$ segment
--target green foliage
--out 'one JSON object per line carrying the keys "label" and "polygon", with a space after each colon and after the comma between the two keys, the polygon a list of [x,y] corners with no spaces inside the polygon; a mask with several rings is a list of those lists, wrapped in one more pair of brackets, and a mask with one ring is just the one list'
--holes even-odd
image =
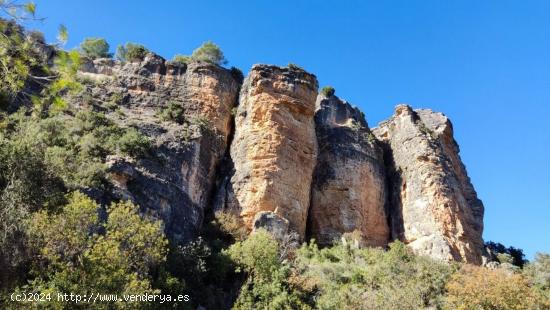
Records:
{"label": "green foliage", "polygon": [[27,2],[23,2],[16,0],[8,1],[4,0],[0,0],[0,17],[5,16],[14,20],[21,21],[30,19],[34,21],[36,12],[36,4],[31,1]]}
{"label": "green foliage", "polygon": [[58,30],[57,40],[62,44],[65,44],[68,40],[68,29],[63,25],[59,25]]}
{"label": "green foliage", "polygon": [[[6,284],[4,277],[13,277],[16,267],[28,258],[24,244],[24,237],[25,233],[24,220],[33,212],[44,206],[53,206],[63,201],[63,193],[65,189],[62,181],[54,170],[48,164],[44,157],[44,149],[35,147],[36,132],[22,133],[15,133],[12,139],[4,134],[4,130],[0,130],[0,264],[2,271],[0,275],[0,282]],[[22,115],[17,113],[9,121],[8,127],[13,126]]]}
{"label": "green foliage", "polygon": [[220,228],[221,232],[232,237],[233,241],[244,241],[248,235],[248,231],[247,231],[246,227],[241,218],[233,214],[226,212],[217,212],[215,215],[214,224]]}
{"label": "green foliage", "polygon": [[523,274],[528,280],[531,285],[535,287],[546,302],[550,307],[550,254],[544,253],[537,253],[534,260],[526,265],[523,270]]}
{"label": "green foliage", "polygon": [[[523,265],[527,263],[525,256],[522,249],[516,248],[512,246],[507,247],[500,243],[490,241],[485,243],[485,245],[489,250],[491,252],[496,255],[498,260],[502,263],[505,262],[499,260],[502,258],[507,263],[513,264],[519,267],[523,267]],[[500,256],[497,254],[506,254]],[[510,259],[505,257],[510,257]]]}
{"label": "green foliage", "polygon": [[305,295],[299,290],[294,288],[289,279],[291,270],[288,265],[282,263],[279,259],[279,244],[270,234],[263,230],[258,230],[247,239],[241,242],[237,242],[226,251],[227,255],[238,265],[237,272],[244,271],[250,276],[242,287],[240,294],[235,303],[232,309],[308,309],[312,308],[305,301]]}
{"label": "green foliage", "polygon": [[119,151],[124,154],[134,157],[140,157],[145,155],[151,146],[150,139],[140,133],[134,128],[129,128],[115,141],[115,145],[117,146]]}
{"label": "green foliage", "polygon": [[221,66],[227,63],[227,62],[221,49],[216,44],[211,41],[208,41],[203,43],[200,47],[194,50],[190,58],[195,61],[203,61]]}
{"label": "green foliage", "polygon": [[297,267],[301,272],[301,276],[307,279],[313,287],[317,287],[319,291],[316,301],[318,309],[393,309],[397,305],[402,309],[416,309],[440,306],[445,283],[452,271],[450,267],[427,258],[413,255],[401,242],[395,242],[390,245],[390,250],[386,252],[380,249],[354,247],[346,242],[329,248],[320,249],[313,243],[301,247],[297,254]]}
{"label": "green foliage", "polygon": [[172,61],[179,64],[187,64],[191,61],[191,57],[190,56],[178,54],[173,57]]}
{"label": "green foliage", "polygon": [[[2,140],[7,145],[19,145],[24,143],[26,151],[35,155],[25,157],[40,162],[44,168],[29,163],[25,166],[12,166],[4,171],[14,176],[14,170],[29,169],[28,175],[42,175],[40,171],[62,179],[65,185],[73,189],[83,187],[101,187],[103,182],[105,157],[110,154],[115,154],[139,157],[147,154],[150,147],[150,140],[133,128],[123,128],[119,127],[101,113],[96,112],[80,111],[73,117],[63,114],[43,119],[26,116],[21,113],[12,115],[7,121],[9,130],[5,130]],[[6,159],[1,162],[10,162]]]}
{"label": "green foliage", "polygon": [[446,298],[446,305],[448,309],[524,309],[547,309],[550,305],[550,301],[539,294],[529,286],[528,282],[521,274],[509,273],[501,269],[493,270],[467,265],[465,265],[460,271],[454,274],[446,286],[448,292]]}
{"label": "green foliage", "polygon": [[109,53],[109,45],[104,38],[86,38],[80,45],[80,49],[83,55],[83,56],[87,57],[91,59],[103,58],[107,58],[111,56]]}
{"label": "green foliage", "polygon": [[25,37],[23,31],[15,22],[7,21],[0,19],[0,95],[12,101],[18,93],[23,89],[31,72],[42,70],[47,70],[43,65],[40,57],[33,47],[32,42]]}
{"label": "green foliage", "polygon": [[157,114],[160,119],[164,121],[171,121],[175,122],[179,124],[183,124],[185,120],[184,110],[182,104],[177,102],[172,102],[172,101],[167,104],[167,105],[162,107],[158,112]]}
{"label": "green foliage", "polygon": [[[11,102],[18,98],[40,103],[42,109],[52,106],[57,109],[64,107],[64,102],[61,98],[62,92],[72,92],[79,89],[79,85],[76,81],[76,71],[80,65],[80,60],[77,52],[58,51],[55,60],[55,65],[53,69],[49,67],[44,56],[40,51],[40,45],[44,44],[42,38],[36,39],[32,32],[28,34],[14,21],[7,21],[0,18],[0,100]],[[21,4],[17,1],[0,2],[0,12],[5,12],[15,20],[27,19],[25,14],[30,14],[33,19],[37,7],[31,2]],[[60,39],[66,41],[67,37],[66,27],[60,26]],[[27,89],[31,86],[41,89],[39,96]]]}
{"label": "green foliage", "polygon": [[321,89],[321,93],[324,97],[328,98],[334,95],[335,94],[335,90],[334,87],[330,86],[325,86]]}
{"label": "green foliage", "polygon": [[142,45],[134,43],[129,42],[124,45],[118,45],[116,53],[116,58],[122,61],[137,62],[143,60],[149,51],[149,50]]}
{"label": "green foliage", "polygon": [[[85,195],[76,192],[69,196],[69,202],[59,213],[49,213],[42,211],[35,213],[28,223],[30,241],[40,252],[41,261],[33,267],[33,273],[36,277],[26,286],[22,287],[21,291],[32,291],[40,293],[54,292],[66,292],[122,294],[159,294],[160,290],[153,287],[155,280],[154,272],[163,266],[166,260],[168,242],[164,235],[160,222],[139,215],[137,207],[128,202],[115,203],[109,208],[106,222],[102,223],[98,218],[99,206]],[[156,280],[170,283],[163,283],[163,287],[174,286],[174,280],[170,275]],[[134,307],[147,307],[147,303],[139,303]],[[106,303],[94,305],[102,309],[106,307]],[[64,303],[55,306],[65,308]],[[107,306],[114,307],[115,303]],[[58,302],[52,300],[53,305]]]}

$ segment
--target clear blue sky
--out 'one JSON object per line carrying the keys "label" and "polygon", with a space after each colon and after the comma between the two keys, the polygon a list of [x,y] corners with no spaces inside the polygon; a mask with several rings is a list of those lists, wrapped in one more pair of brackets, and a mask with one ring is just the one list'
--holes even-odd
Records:
{"label": "clear blue sky", "polygon": [[445,113],[452,119],[463,159],[474,184],[486,208],[484,238],[523,248],[530,259],[538,251],[550,251],[550,1],[446,1],[434,0],[410,1],[266,1],[88,1],[36,0],[38,14],[48,19],[37,26],[53,41],[59,23],[68,26],[70,38],[67,47],[75,47],[83,38],[91,36],[105,37],[113,48],[127,41],[139,42],[168,59],[177,53],[188,54],[205,40],[212,40],[221,46],[231,65],[241,68],[246,73],[253,63],[269,63],[283,65],[293,62],[316,74],[321,85],[334,85],[337,95],[358,106],[364,111],[371,126],[389,117],[397,103],[407,103],[416,108],[431,108]]}

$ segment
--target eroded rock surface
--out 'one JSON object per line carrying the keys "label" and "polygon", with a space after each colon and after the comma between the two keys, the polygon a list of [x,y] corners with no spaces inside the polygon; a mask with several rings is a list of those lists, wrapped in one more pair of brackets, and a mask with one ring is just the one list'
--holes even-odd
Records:
{"label": "eroded rock surface", "polygon": [[305,233],[307,213],[310,205],[310,188],[317,151],[314,120],[315,103],[318,85],[315,76],[297,68],[284,68],[267,65],[254,65],[244,83],[240,96],[240,101],[235,118],[236,129],[230,152],[234,167],[232,174],[222,186],[221,200],[227,209],[240,214],[249,230],[256,226],[254,222],[257,214],[263,211],[269,211],[289,222],[289,228],[303,237]]}
{"label": "eroded rock surface", "polygon": [[[236,105],[240,83],[231,75],[230,71],[215,65],[196,62],[181,65],[173,64],[156,55],[149,53],[143,61],[123,63],[109,59],[100,59],[84,64],[79,75],[86,81],[87,91],[82,97],[74,100],[76,104],[87,105],[100,110],[122,127],[133,127],[152,140],[152,148],[146,156],[135,158],[112,156],[107,161],[109,175],[113,188],[107,192],[107,199],[129,199],[141,207],[143,211],[162,219],[168,236],[179,242],[185,242],[195,237],[202,224],[205,209],[210,204],[217,168],[227,149],[232,121],[231,110]],[[160,118],[160,112],[170,105],[181,107],[181,121]]]}
{"label": "eroded rock surface", "polygon": [[319,153],[312,186],[311,207],[309,212],[308,229],[309,235],[322,245],[329,245],[335,240],[339,240],[342,234],[348,232],[359,231],[364,239],[362,243],[372,246],[386,246],[390,236],[385,209],[386,198],[385,177],[382,149],[378,145],[375,137],[369,129],[363,113],[346,102],[334,96],[326,98],[319,95],[315,117],[317,138],[319,149]]}
{"label": "eroded rock surface", "polygon": [[391,201],[389,205],[391,210],[391,228],[393,237],[402,240],[418,253],[439,259],[463,261],[480,265],[483,247],[482,233],[483,227],[483,204],[478,198],[459,156],[459,149],[453,137],[453,131],[451,123],[447,117],[440,113],[436,113],[429,110],[415,110],[405,105],[396,106],[395,115],[372,130],[378,138],[386,143],[386,162],[390,180]]}

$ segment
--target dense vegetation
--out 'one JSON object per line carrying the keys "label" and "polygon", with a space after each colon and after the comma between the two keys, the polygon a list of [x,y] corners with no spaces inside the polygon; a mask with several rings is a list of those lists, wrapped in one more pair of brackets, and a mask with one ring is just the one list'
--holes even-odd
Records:
{"label": "dense vegetation", "polygon": [[[110,57],[108,43],[99,37],[85,40],[78,51],[55,51],[54,66],[49,66],[42,50],[48,48],[39,34],[25,31],[13,21],[0,20],[0,224],[0,308],[14,309],[38,307],[33,303],[14,303],[9,300],[11,292],[34,292],[44,294],[62,292],[125,294],[190,294],[191,302],[149,303],[117,303],[79,304],[59,302],[54,298],[43,306],[55,309],[90,309],[145,308],[196,309],[200,304],[208,308],[265,309],[548,309],[550,305],[550,254],[538,254],[533,262],[527,263],[519,249],[493,243],[487,244],[499,261],[492,269],[439,262],[412,254],[404,244],[395,241],[386,249],[360,248],[354,234],[347,235],[330,247],[320,249],[313,240],[300,245],[294,235],[278,241],[262,229],[250,236],[238,218],[225,212],[209,216],[201,237],[187,244],[173,244],[166,238],[160,221],[140,212],[139,207],[123,200],[101,205],[92,199],[94,191],[106,190],[105,162],[108,155],[121,155],[137,159],[150,156],[151,141],[135,128],[118,126],[102,112],[77,107],[66,99],[83,89],[76,75],[81,56],[92,58]],[[225,64],[225,56],[215,44],[207,42],[190,56],[177,57],[176,61],[204,61],[219,65]],[[140,61],[149,51],[139,44],[128,43],[117,50],[117,57],[124,61]],[[157,112],[160,120],[185,123],[182,105],[171,103]],[[17,19],[34,16],[34,4],[18,5],[0,1],[0,6]],[[322,90],[325,96],[334,95],[333,87]],[[242,72],[235,68],[230,71],[241,80]],[[61,27],[61,38],[66,40],[66,29]],[[114,104],[121,101],[115,94],[112,99]],[[289,64],[295,70],[302,70],[295,65]]]}

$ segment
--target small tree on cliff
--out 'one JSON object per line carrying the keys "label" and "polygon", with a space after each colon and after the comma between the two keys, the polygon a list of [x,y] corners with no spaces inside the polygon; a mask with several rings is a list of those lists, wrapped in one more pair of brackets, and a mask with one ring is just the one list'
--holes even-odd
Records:
{"label": "small tree on cliff", "polygon": [[194,50],[191,56],[192,60],[203,61],[221,66],[227,63],[223,53],[219,46],[211,41],[207,41],[202,45],[198,48]]}
{"label": "small tree on cliff", "polygon": [[112,56],[109,53],[109,45],[105,39],[101,38],[86,38],[80,45],[80,50],[81,48],[82,55],[92,59],[103,58],[107,58]]}
{"label": "small tree on cliff", "polygon": [[140,44],[132,43],[128,42],[125,46],[123,45],[118,45],[116,53],[116,58],[122,61],[139,61],[143,60],[149,51],[146,47]]}
{"label": "small tree on cliff", "polygon": [[321,93],[324,97],[328,97],[326,98],[333,96],[335,94],[335,90],[334,87],[330,86],[325,86],[321,89]]}

